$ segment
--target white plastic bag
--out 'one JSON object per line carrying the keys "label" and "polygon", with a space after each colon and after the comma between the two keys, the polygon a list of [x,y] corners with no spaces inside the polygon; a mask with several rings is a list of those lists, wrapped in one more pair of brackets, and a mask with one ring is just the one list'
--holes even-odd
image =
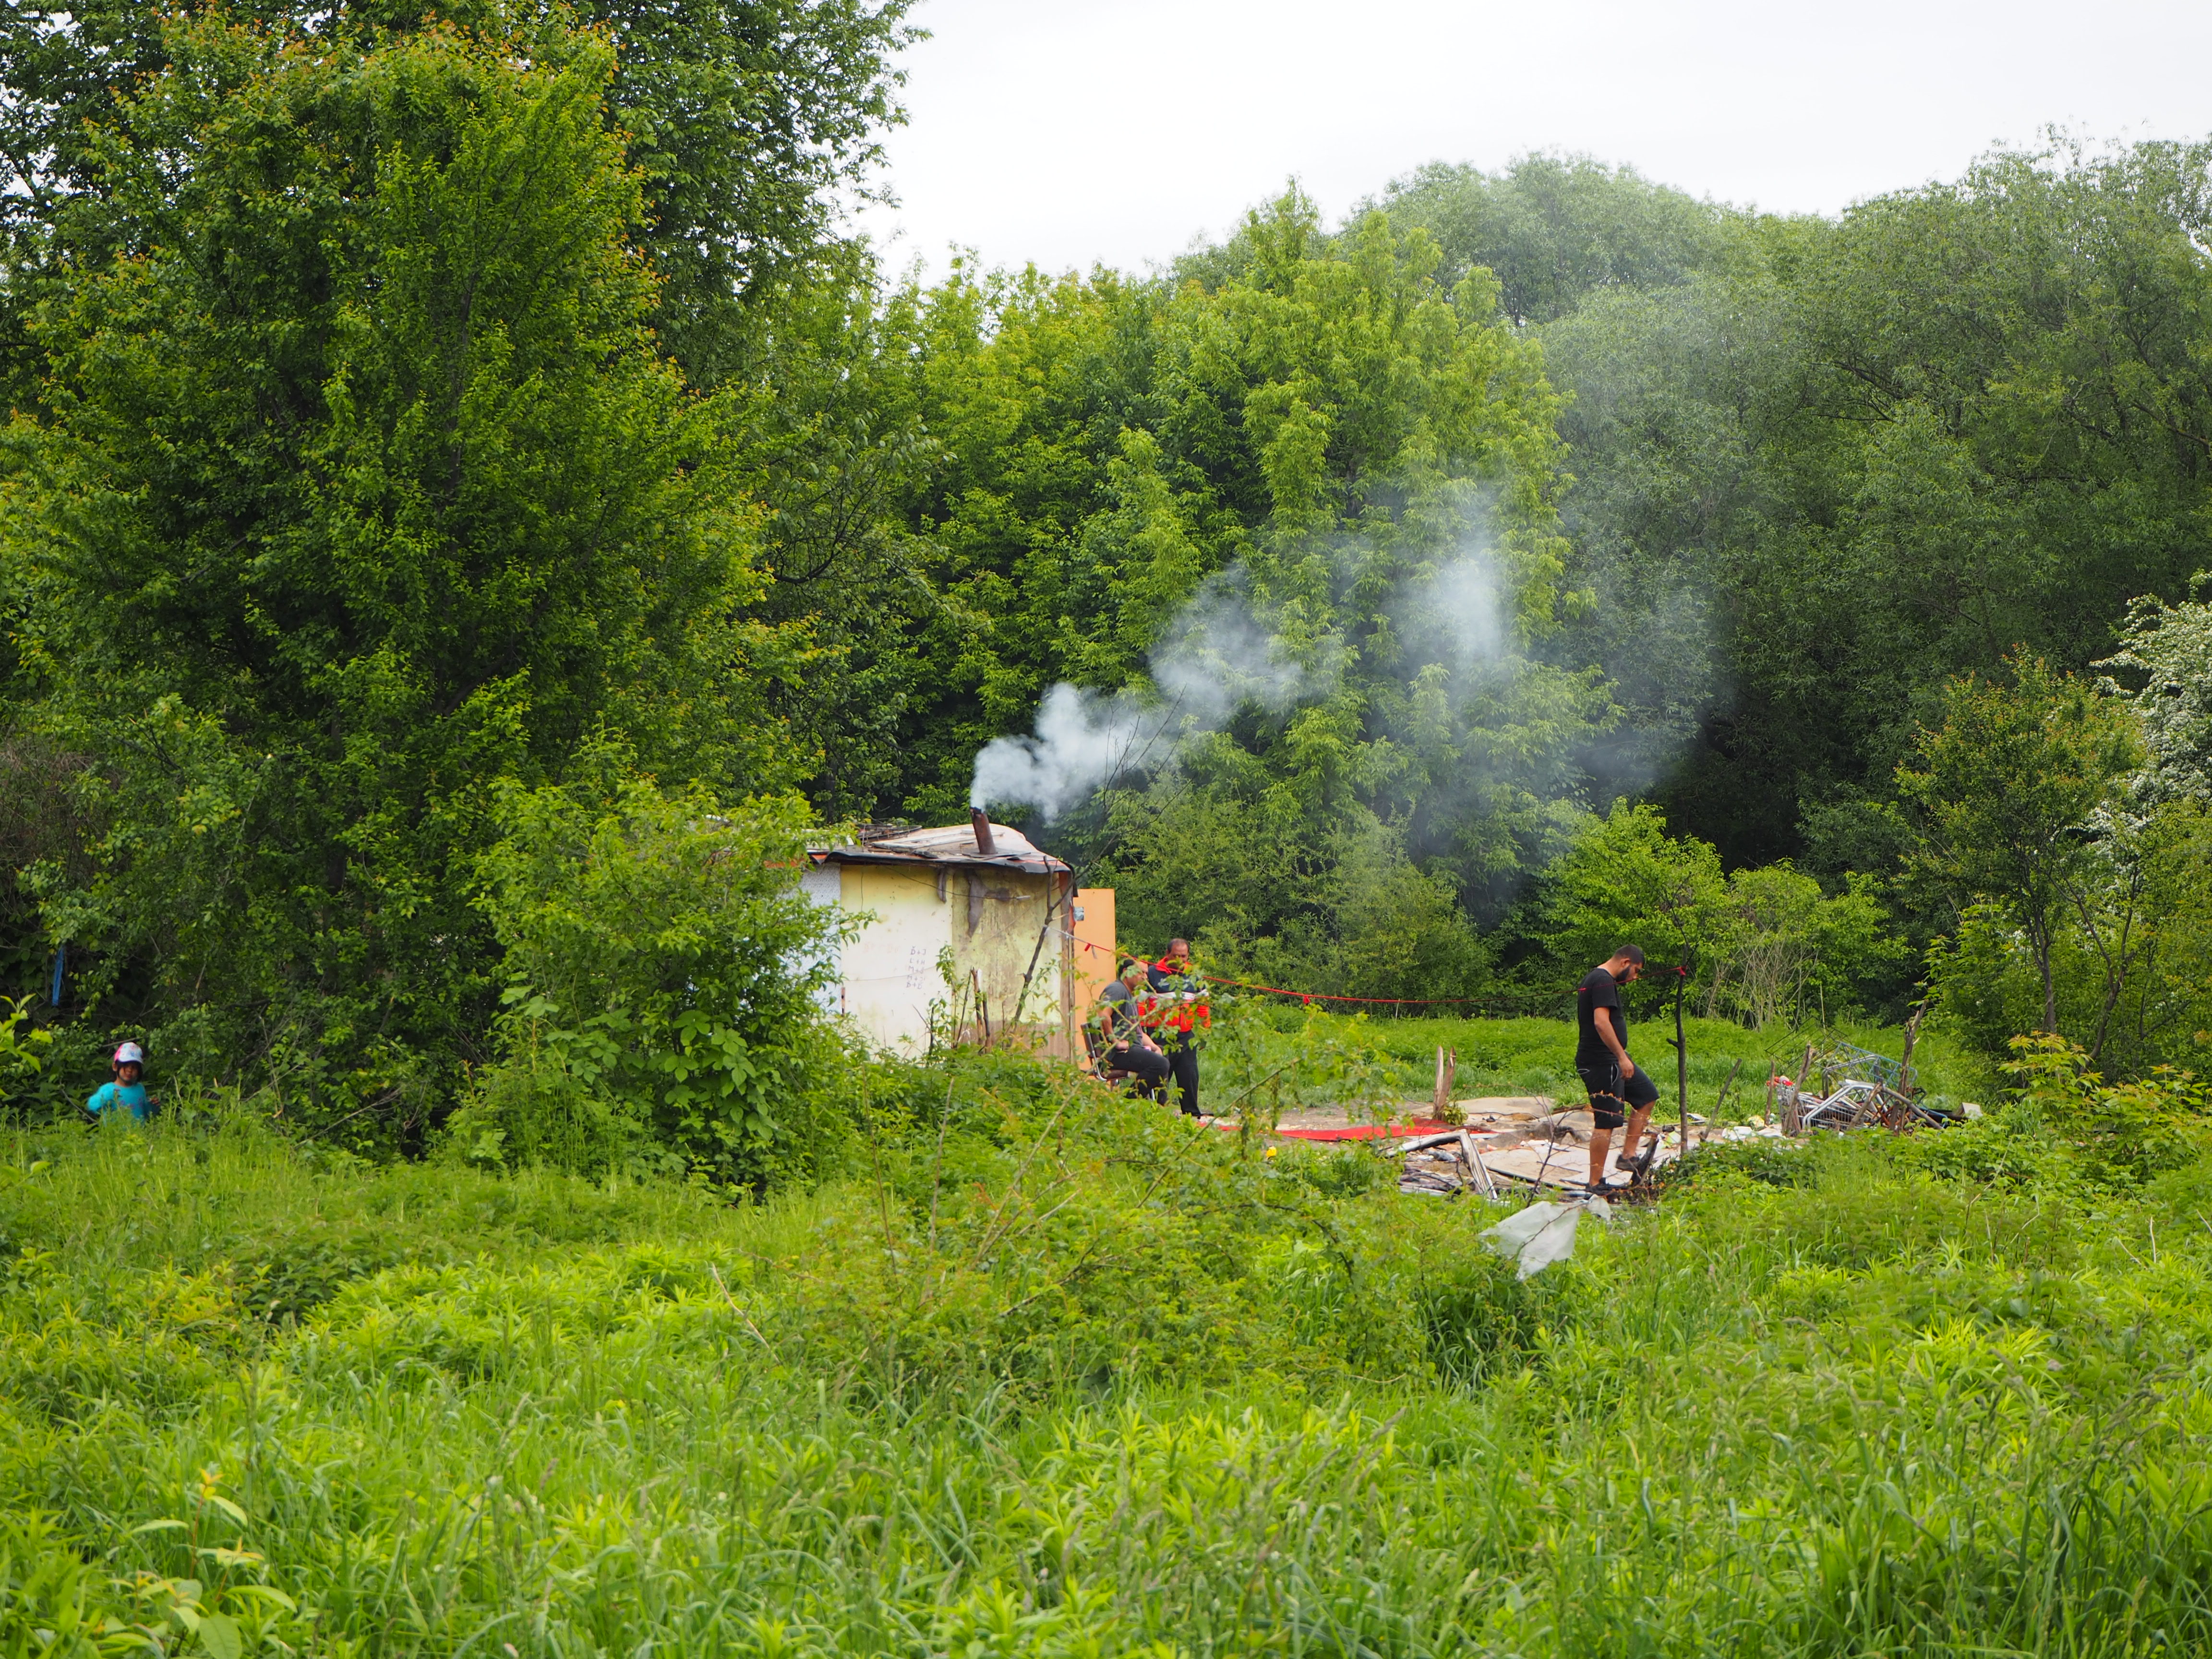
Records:
{"label": "white plastic bag", "polygon": [[1518,1278],[1525,1279],[1548,1265],[1571,1256],[1579,1218],[1586,1210],[1601,1222],[1609,1219],[1610,1207],[1603,1199],[1594,1197],[1582,1203],[1534,1203],[1481,1233],[1480,1240],[1498,1255],[1516,1263]]}

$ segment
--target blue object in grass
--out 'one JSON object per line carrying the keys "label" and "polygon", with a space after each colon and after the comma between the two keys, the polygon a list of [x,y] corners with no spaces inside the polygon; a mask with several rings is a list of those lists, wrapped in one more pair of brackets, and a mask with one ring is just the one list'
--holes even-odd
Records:
{"label": "blue object in grass", "polygon": [[58,1007],[62,1003],[65,974],[66,948],[65,944],[58,947],[53,967],[50,999],[50,1005]]}
{"label": "blue object in grass", "polygon": [[103,1115],[107,1109],[119,1104],[126,1108],[135,1121],[143,1122],[151,1118],[152,1108],[147,1089],[143,1083],[131,1084],[110,1082],[94,1091],[87,1103],[86,1110],[96,1116]]}

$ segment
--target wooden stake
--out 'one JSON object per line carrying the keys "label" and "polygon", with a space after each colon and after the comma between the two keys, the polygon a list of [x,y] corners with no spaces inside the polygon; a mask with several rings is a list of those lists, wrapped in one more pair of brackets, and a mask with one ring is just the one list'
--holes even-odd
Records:
{"label": "wooden stake", "polygon": [[1814,1044],[1808,1044],[1805,1049],[1797,1079],[1788,1094],[1784,1109],[1784,1133],[1793,1138],[1802,1132],[1802,1097],[1813,1065],[1815,1050]]}
{"label": "wooden stake", "polygon": [[1744,1063],[1740,1057],[1735,1064],[1717,1097],[1714,1116],[1717,1121],[1728,1094],[1733,1087]]}
{"label": "wooden stake", "polygon": [[1918,1029],[1926,1012],[1926,1003],[1923,1004],[1914,1009],[1905,1023],[1904,1045],[1900,1066],[1899,1093],[1909,1103],[1912,1096],[1911,1076],[1911,1060]]}
{"label": "wooden stake", "polygon": [[1678,1058],[1678,1099],[1680,1147],[1681,1152],[1686,1153],[1689,1142],[1689,1116],[1687,1109],[1686,1048],[1682,1007],[1683,997],[1688,977],[1686,969],[1679,969],[1674,1011],[1675,1030],[1674,1042]]}

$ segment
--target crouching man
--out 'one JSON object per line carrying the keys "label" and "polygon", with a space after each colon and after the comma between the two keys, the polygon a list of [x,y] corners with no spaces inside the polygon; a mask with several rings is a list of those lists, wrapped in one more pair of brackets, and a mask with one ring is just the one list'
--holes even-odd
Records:
{"label": "crouching man", "polygon": [[1145,1029],[1143,999],[1149,985],[1146,964],[1133,958],[1125,963],[1120,978],[1109,982],[1101,994],[1099,1017],[1106,1043],[1100,1058],[1103,1068],[1134,1073],[1141,1093],[1156,1101],[1164,1100],[1170,1068],[1169,1060]]}
{"label": "crouching man", "polygon": [[1627,1053],[1626,1015],[1620,987],[1639,978],[1644,957],[1639,946],[1624,945],[1581,980],[1577,990],[1578,1039],[1575,1066],[1588,1093],[1594,1121],[1590,1147],[1589,1187],[1595,1191],[1602,1186],[1614,1132],[1626,1127],[1620,1156],[1624,1163],[1633,1160],[1640,1148],[1658,1091],[1647,1074],[1636,1066]]}

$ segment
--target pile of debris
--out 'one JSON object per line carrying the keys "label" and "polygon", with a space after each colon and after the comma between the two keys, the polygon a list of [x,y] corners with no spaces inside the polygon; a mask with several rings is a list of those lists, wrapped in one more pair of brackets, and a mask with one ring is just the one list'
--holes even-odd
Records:
{"label": "pile of debris", "polygon": [[1953,1121],[1946,1115],[1911,1099],[1894,1089],[1877,1082],[1850,1078],[1828,1096],[1808,1100],[1800,1097],[1798,1118],[1801,1133],[1819,1129],[1843,1131],[1877,1126],[1893,1131],[1946,1126]]}
{"label": "pile of debris", "polygon": [[[1413,1194],[1503,1196],[1510,1192],[1580,1191],[1588,1176],[1587,1151],[1595,1124],[1588,1109],[1558,1110],[1548,1098],[1474,1099],[1449,1103],[1462,1127],[1378,1139],[1377,1151],[1401,1158],[1398,1188]],[[1768,1080],[1766,1111],[1723,1129],[1692,1113],[1688,1127],[1689,1146],[1771,1139],[1790,1142],[1819,1130],[1837,1133],[1877,1127],[1896,1133],[1947,1126],[1978,1115],[1973,1106],[1954,1116],[1922,1102],[1911,1089],[1908,1063],[1840,1042],[1826,1048],[1808,1046],[1797,1080],[1778,1073]],[[1680,1119],[1656,1118],[1641,1157],[1631,1168],[1633,1185],[1647,1181],[1658,1166],[1683,1156]]]}
{"label": "pile of debris", "polygon": [[[1595,1127],[1589,1109],[1553,1110],[1553,1102],[1538,1097],[1510,1100],[1475,1100],[1460,1103],[1463,1127],[1379,1141],[1378,1152],[1401,1158],[1398,1186],[1403,1192],[1443,1195],[1471,1193],[1498,1199],[1514,1190],[1537,1192],[1581,1188],[1588,1176],[1587,1147]],[[1641,1174],[1680,1156],[1677,1124],[1657,1125]],[[1690,1131],[1693,1145],[1711,1137],[1705,1117],[1693,1115]]]}
{"label": "pile of debris", "polygon": [[1851,1044],[1807,1045],[1796,1079],[1777,1073],[1768,1084],[1769,1114],[1783,1135],[1796,1135],[1820,1129],[1838,1132],[1876,1127],[1896,1132],[1946,1126],[1958,1120],[1921,1103],[1911,1084],[1909,1041],[1901,1061]]}

